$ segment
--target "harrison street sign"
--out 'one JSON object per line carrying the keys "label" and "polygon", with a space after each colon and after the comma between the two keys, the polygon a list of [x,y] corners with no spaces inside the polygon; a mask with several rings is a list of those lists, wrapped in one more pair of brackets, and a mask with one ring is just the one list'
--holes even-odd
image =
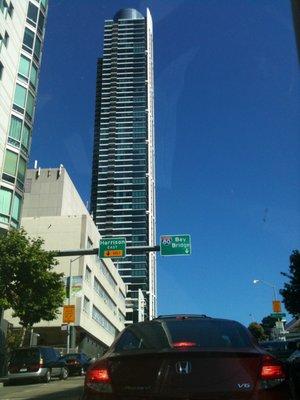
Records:
{"label": "harrison street sign", "polygon": [[122,237],[113,237],[109,238],[104,238],[100,239],[99,246],[99,258],[114,258],[125,257],[126,255],[126,238]]}

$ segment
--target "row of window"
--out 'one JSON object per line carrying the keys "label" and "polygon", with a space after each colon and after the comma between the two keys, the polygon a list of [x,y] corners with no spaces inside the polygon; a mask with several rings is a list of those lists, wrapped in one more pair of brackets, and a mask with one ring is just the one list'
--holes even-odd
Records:
{"label": "row of window", "polygon": [[[95,305],[93,305],[92,312],[92,317],[97,323],[114,336],[119,332],[116,328],[100,311]],[[88,297],[84,296],[83,301],[83,311],[87,313],[88,314],[90,314],[90,301]]]}
{"label": "row of window", "polygon": [[98,308],[93,305],[92,312],[92,317],[97,323],[114,336],[116,336],[119,332],[111,322],[102,314]]}
{"label": "row of window", "polygon": [[[112,207],[111,208],[111,209],[118,210],[124,209],[133,210],[131,209],[140,210],[145,210],[146,208],[146,206],[144,202],[142,202],[138,204],[117,204]],[[101,203],[102,202],[98,203],[101,204]],[[99,212],[101,211],[100,209]],[[109,207],[108,205],[107,207]]]}
{"label": "row of window", "polygon": [[96,292],[104,301],[111,310],[116,313],[117,307],[116,305],[107,292],[96,277],[94,279],[94,289]]}
{"label": "row of window", "polygon": [[21,206],[22,199],[21,196],[16,193],[12,193],[14,192],[4,187],[0,187],[0,222],[7,224],[10,222],[10,214],[11,216],[11,224],[15,227],[17,227],[19,222]]}
{"label": "row of window", "polygon": [[106,213],[107,214],[102,216],[101,215],[100,220],[110,219],[112,223],[113,222],[134,222],[146,222],[147,220],[147,216],[145,215],[141,216],[137,216],[127,215],[122,217],[120,216],[110,216]]}
{"label": "row of window", "polygon": [[108,282],[115,291],[117,287],[117,284],[115,280],[106,266],[101,260],[100,262],[100,270],[104,276],[105,276]]}
{"label": "row of window", "polygon": [[[145,171],[141,171],[143,172],[140,172],[136,173],[138,172],[130,173],[131,178],[132,177],[143,177],[145,175]],[[128,178],[128,173],[124,173],[120,172],[115,174],[117,175],[116,176],[120,178],[125,177],[123,178]],[[103,174],[103,178],[109,173],[107,172],[102,172]]]}
{"label": "row of window", "polygon": [[[111,184],[107,182],[107,185],[112,185],[117,189],[122,189],[122,186],[115,186],[118,184],[124,185],[125,184],[145,184],[146,182],[146,178],[127,178],[129,179],[116,180],[114,179]],[[128,189],[132,188],[132,186],[131,186],[129,187],[125,188]]]}
{"label": "row of window", "polygon": [[109,139],[112,134],[116,135],[116,137],[124,137],[131,140],[136,138],[145,140],[146,136],[146,132],[144,129],[140,128],[131,128],[130,127],[126,128],[118,129],[114,132],[106,132],[100,131],[101,140],[109,140]]}

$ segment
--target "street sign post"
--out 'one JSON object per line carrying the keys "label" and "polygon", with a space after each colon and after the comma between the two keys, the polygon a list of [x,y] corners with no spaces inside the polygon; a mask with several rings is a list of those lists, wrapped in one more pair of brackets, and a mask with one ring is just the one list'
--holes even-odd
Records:
{"label": "street sign post", "polygon": [[65,324],[74,323],[75,321],[75,305],[65,305],[63,308],[63,323]]}
{"label": "street sign post", "polygon": [[116,258],[125,257],[126,255],[126,238],[122,237],[113,237],[109,238],[104,238],[100,239],[99,246],[99,252],[98,254],[99,258]]}
{"label": "street sign post", "polygon": [[286,313],[271,313],[271,317],[274,318],[280,319],[286,317]]}
{"label": "street sign post", "polygon": [[164,235],[160,237],[160,253],[162,256],[185,255],[191,255],[191,236],[189,235]]}

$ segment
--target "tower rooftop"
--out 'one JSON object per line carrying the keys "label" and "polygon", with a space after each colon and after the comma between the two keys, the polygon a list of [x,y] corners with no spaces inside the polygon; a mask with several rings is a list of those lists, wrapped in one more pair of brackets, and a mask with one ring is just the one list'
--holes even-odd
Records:
{"label": "tower rooftop", "polygon": [[144,19],[144,17],[140,12],[135,9],[131,8],[123,8],[125,9],[121,9],[115,14],[114,19],[115,23],[116,22],[121,19],[132,19],[130,20],[139,19]]}

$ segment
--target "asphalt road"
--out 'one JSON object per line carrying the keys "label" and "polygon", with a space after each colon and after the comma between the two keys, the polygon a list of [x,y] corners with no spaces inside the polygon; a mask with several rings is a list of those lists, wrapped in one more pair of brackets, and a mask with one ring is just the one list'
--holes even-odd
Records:
{"label": "asphalt road", "polygon": [[54,379],[49,383],[33,383],[19,384],[11,386],[4,387],[0,386],[0,399],[3,400],[79,400],[82,392],[83,387],[84,377],[70,377],[66,380],[62,381]]}

